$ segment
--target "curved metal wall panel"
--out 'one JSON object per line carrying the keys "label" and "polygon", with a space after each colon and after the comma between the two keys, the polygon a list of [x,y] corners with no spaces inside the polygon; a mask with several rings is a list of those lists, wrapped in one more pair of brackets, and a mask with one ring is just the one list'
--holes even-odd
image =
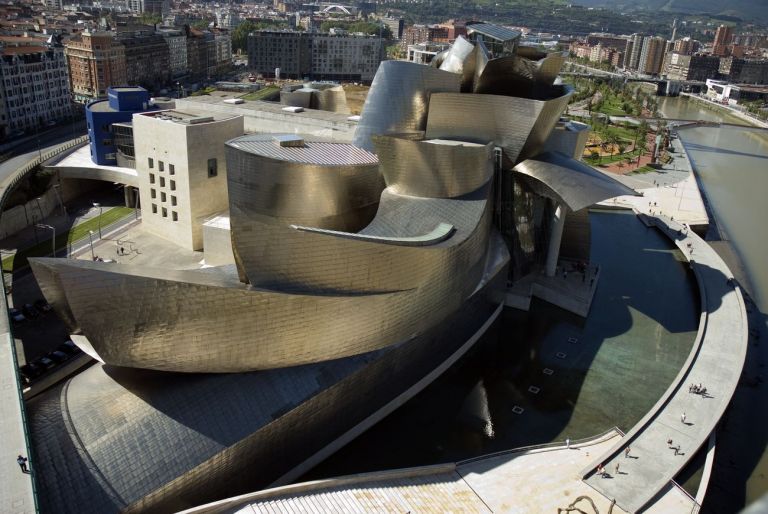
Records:
{"label": "curved metal wall panel", "polygon": [[475,70],[475,48],[473,44],[466,40],[463,36],[458,36],[439,65],[440,70],[447,71],[461,75],[461,91],[471,91],[473,85]]}
{"label": "curved metal wall panel", "polygon": [[439,138],[463,140],[484,144],[491,142],[503,148],[504,161],[505,167],[512,167],[519,159],[524,149],[528,152],[541,145],[559,118],[559,114],[566,107],[570,92],[549,100],[534,100],[508,96],[448,93],[436,93],[431,96],[426,134],[427,138]]}
{"label": "curved metal wall panel", "polygon": [[518,161],[524,160],[541,152],[546,144],[546,142],[566,109],[571,96],[574,90],[569,86],[554,86],[550,88],[552,96],[543,102],[543,106],[526,141],[518,157]]}
{"label": "curved metal wall panel", "polygon": [[324,234],[297,230],[253,214],[245,209],[231,209],[232,235],[244,273],[254,286],[276,290],[299,292],[310,294],[362,294],[404,290],[421,287],[434,280],[442,280],[443,272],[457,252],[471,252],[460,258],[473,263],[477,258],[474,238],[482,236],[480,221],[487,206],[488,186],[459,199],[433,199],[397,195],[386,190],[382,195],[376,218],[358,234],[388,238],[421,237],[443,222],[457,229],[447,240],[428,248],[406,247],[349,238],[331,238]]}
{"label": "curved metal wall panel", "polygon": [[320,89],[314,94],[312,108],[322,110],[346,114],[351,113],[346,100],[346,94],[342,86],[335,86]]}
{"label": "curved metal wall panel", "polygon": [[627,195],[638,195],[637,192],[605,174],[583,163],[559,153],[546,152],[533,158],[522,161],[513,169],[517,173],[536,180],[528,182],[535,188],[540,195],[548,197],[565,205],[572,211],[576,211],[613,197]]}
{"label": "curved metal wall panel", "polygon": [[536,61],[515,55],[498,58],[488,61],[474,87],[474,92],[481,94],[496,94],[541,99],[553,84],[565,60],[563,53],[551,53]]}
{"label": "curved metal wall panel", "polygon": [[380,170],[388,187],[391,191],[399,194],[422,197],[443,198],[457,197],[476,190],[489,180],[493,174],[493,144],[479,145],[470,143],[449,145],[409,139],[396,136],[374,136],[373,140],[380,159]]}
{"label": "curved metal wall panel", "polygon": [[356,146],[372,151],[374,147],[371,136],[383,134],[419,131],[425,129],[430,94],[436,92],[460,92],[461,75],[414,63],[402,61],[383,61],[378,69],[363,107],[360,122],[356,130],[353,142]]}
{"label": "curved metal wall panel", "polygon": [[[384,186],[378,167],[376,156],[348,144],[324,142],[306,139],[300,148],[279,147],[271,136],[251,135],[230,140],[226,145],[227,165],[227,181],[230,209],[239,213],[272,218],[277,222],[287,225],[292,223],[334,230],[358,231],[371,221]],[[246,221],[232,213],[233,232],[239,223]]]}
{"label": "curved metal wall panel", "polygon": [[[347,275],[360,286],[388,289],[392,292],[299,294],[253,288],[229,278],[198,271],[176,271],[118,264],[59,259],[31,259],[33,270],[49,294],[66,296],[66,304],[101,360],[112,365],[184,372],[234,372],[292,366],[360,354],[402,342],[423,332],[460,307],[480,281],[490,226],[490,203],[484,200],[491,188],[486,185],[470,200],[439,200],[441,208],[406,196],[391,202],[400,211],[383,217],[379,228],[368,235],[379,235],[390,228],[394,218],[405,224],[411,217],[401,218],[402,211],[435,211],[453,223],[456,230],[449,239],[429,247],[401,247],[300,232],[288,227],[275,240],[258,231],[257,235],[271,254],[283,258],[267,263],[289,272],[296,268],[308,275],[344,281]],[[429,221],[414,221],[414,230],[422,230],[418,225]],[[61,310],[60,300],[54,308]]]}

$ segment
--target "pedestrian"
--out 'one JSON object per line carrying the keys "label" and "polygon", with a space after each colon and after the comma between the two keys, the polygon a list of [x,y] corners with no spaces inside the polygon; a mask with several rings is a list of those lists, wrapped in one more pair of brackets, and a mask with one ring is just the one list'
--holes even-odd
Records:
{"label": "pedestrian", "polygon": [[684,425],[686,422],[686,415],[684,411],[681,415],[681,421]]}
{"label": "pedestrian", "polygon": [[673,441],[670,437],[667,441],[668,446],[671,447],[672,447]]}
{"label": "pedestrian", "polygon": [[678,443],[678,445],[674,447],[674,455],[677,456],[678,456],[680,452],[681,447]]}
{"label": "pedestrian", "polygon": [[27,467],[27,461],[29,460],[21,455],[18,455],[17,462],[19,465],[23,473],[29,473],[29,471]]}
{"label": "pedestrian", "polygon": [[616,462],[615,467],[615,472],[617,476],[619,473],[620,467],[620,463],[618,462]]}
{"label": "pedestrian", "polygon": [[567,438],[566,441],[566,448],[569,449],[570,449],[570,438]]}
{"label": "pedestrian", "polygon": [[121,246],[120,249],[120,255],[125,255],[125,251],[124,247]]}
{"label": "pedestrian", "polygon": [[564,270],[563,274],[563,278],[566,279],[567,279],[567,271]]}
{"label": "pedestrian", "polygon": [[625,458],[629,458],[630,453],[631,449],[628,445],[625,450]]}

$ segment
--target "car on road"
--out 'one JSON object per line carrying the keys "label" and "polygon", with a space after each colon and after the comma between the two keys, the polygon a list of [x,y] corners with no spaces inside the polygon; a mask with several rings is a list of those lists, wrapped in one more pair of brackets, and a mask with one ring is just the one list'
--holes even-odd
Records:
{"label": "car on road", "polygon": [[46,356],[56,363],[59,364],[69,359],[70,356],[66,353],[57,350],[50,353]]}
{"label": "car on road", "polygon": [[41,357],[34,360],[31,364],[39,367],[44,370],[48,370],[55,367],[56,363],[48,357]]}
{"label": "car on road", "polygon": [[80,348],[75,345],[71,340],[68,340],[63,343],[57,346],[57,351],[60,351],[69,355],[75,355],[81,352]]}
{"label": "car on road", "polygon": [[39,299],[34,302],[34,307],[39,311],[44,313],[50,311],[51,307],[46,300],[42,299]]}
{"label": "car on road", "polygon": [[23,322],[27,319],[26,318],[22,312],[18,309],[16,308],[9,308],[9,314],[11,318],[15,323],[19,323]]}
{"label": "car on road", "polygon": [[38,377],[45,371],[38,366],[32,363],[28,363],[19,367],[20,376],[27,378],[27,383],[34,379]]}
{"label": "car on road", "polygon": [[32,304],[26,303],[22,308],[22,313],[28,318],[29,318],[33,319],[38,317],[39,313]]}

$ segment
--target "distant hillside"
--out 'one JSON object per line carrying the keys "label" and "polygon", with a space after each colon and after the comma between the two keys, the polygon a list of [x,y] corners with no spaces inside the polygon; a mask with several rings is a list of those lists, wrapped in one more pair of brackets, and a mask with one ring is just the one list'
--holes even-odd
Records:
{"label": "distant hillside", "polygon": [[612,7],[618,9],[640,9],[653,11],[658,10],[689,13],[694,14],[703,14],[722,15],[738,17],[745,21],[756,20],[768,23],[768,2],[761,0],[633,0],[620,0],[616,1],[610,0],[575,0],[574,3],[587,6],[599,6]]}

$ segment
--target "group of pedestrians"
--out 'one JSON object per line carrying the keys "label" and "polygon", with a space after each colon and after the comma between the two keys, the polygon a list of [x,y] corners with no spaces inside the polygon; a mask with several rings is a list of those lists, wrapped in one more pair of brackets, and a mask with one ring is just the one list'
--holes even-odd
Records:
{"label": "group of pedestrians", "polygon": [[689,389],[689,393],[698,394],[702,394],[700,395],[705,396],[707,393],[707,389],[701,383],[697,385],[695,384],[690,384]]}

